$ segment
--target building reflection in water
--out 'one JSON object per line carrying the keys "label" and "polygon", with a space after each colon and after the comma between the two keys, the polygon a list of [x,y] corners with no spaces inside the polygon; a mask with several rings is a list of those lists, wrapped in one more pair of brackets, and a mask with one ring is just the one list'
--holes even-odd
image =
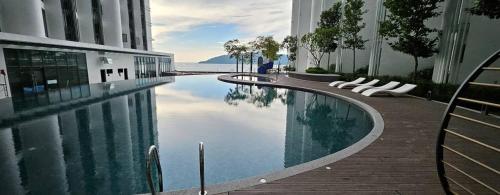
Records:
{"label": "building reflection in water", "polygon": [[339,151],[357,142],[369,133],[373,126],[372,120],[369,114],[349,102],[335,98],[322,95],[299,91],[266,87],[261,87],[245,85],[235,85],[235,89],[230,89],[225,98],[225,102],[230,105],[236,106],[242,102],[253,104],[259,108],[265,108],[270,106],[275,101],[279,101],[287,106],[286,129],[284,164],[285,168],[314,160]]}
{"label": "building reflection in water", "polygon": [[314,160],[339,151],[355,143],[368,134],[373,125],[371,118],[366,112],[348,102],[338,99],[316,94],[308,93],[294,93],[292,103],[287,104],[287,116],[285,146],[285,153],[284,166],[289,167]]}
{"label": "building reflection in water", "polygon": [[150,145],[158,144],[157,135],[155,96],[154,89],[150,89],[95,104],[25,122],[20,123],[8,128],[0,129],[0,188],[2,194],[131,194],[148,192],[145,176],[146,157],[145,153]]}

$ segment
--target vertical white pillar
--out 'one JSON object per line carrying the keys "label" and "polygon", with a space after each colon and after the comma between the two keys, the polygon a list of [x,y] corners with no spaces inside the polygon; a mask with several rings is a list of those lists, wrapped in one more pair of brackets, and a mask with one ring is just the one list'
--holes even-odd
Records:
{"label": "vertical white pillar", "polygon": [[3,21],[3,27],[2,31],[5,32],[26,35],[40,37],[45,37],[45,30],[43,22],[42,11],[42,2],[39,0],[0,0],[0,4],[2,4],[2,8],[1,12]]}
{"label": "vertical white pillar", "polygon": [[92,7],[91,0],[77,0],[77,6],[78,22],[79,28],[80,42],[91,43],[95,43],[94,35],[93,18]]}
{"label": "vertical white pillar", "polygon": [[[303,35],[310,32],[311,12],[312,0],[300,0],[299,18],[298,27],[298,36],[299,40],[301,39]],[[297,72],[305,72],[305,70],[308,66],[308,52],[305,48],[300,47],[298,51],[297,60]]]}
{"label": "vertical white pillar", "polygon": [[46,0],[44,1],[45,13],[46,15],[48,36],[49,38],[60,39],[65,40],[65,32],[64,21],[62,13],[61,1],[59,0]]}
{"label": "vertical white pillar", "polygon": [[106,0],[102,2],[102,6],[103,12],[102,19],[104,39],[104,42],[106,45],[118,47],[123,47],[122,38],[121,40],[122,30],[120,10],[120,0]]}

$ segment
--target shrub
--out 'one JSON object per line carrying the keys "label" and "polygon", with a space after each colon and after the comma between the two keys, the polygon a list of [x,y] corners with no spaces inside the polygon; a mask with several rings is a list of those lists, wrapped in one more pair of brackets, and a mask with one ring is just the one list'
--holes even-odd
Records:
{"label": "shrub", "polygon": [[296,68],[292,66],[285,66],[284,65],[283,70],[288,71],[296,71]]}
{"label": "shrub", "polygon": [[328,74],[328,71],[323,69],[324,68],[318,67],[311,67],[305,70],[307,72],[305,73],[318,74]]}
{"label": "shrub", "polygon": [[368,66],[363,66],[365,67],[360,68],[355,71],[355,74],[364,74],[364,75],[368,74]]}
{"label": "shrub", "polygon": [[[423,69],[419,71],[417,71],[416,76],[417,79],[430,80],[432,79],[433,72],[433,68],[432,67],[430,68]],[[414,76],[415,72],[414,74],[413,72],[408,75],[409,78],[415,78]]]}

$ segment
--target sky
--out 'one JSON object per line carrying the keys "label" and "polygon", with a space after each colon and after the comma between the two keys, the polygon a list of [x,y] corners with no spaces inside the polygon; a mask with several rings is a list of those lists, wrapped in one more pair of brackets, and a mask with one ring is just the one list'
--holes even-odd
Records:
{"label": "sky", "polygon": [[150,0],[152,23],[153,50],[161,52],[165,52],[174,53],[176,62],[199,62],[216,56],[225,54],[223,44],[227,41],[236,38],[246,42],[254,40],[258,36],[262,35],[267,36],[272,35],[277,41],[281,42],[286,35],[290,34],[292,0]]}

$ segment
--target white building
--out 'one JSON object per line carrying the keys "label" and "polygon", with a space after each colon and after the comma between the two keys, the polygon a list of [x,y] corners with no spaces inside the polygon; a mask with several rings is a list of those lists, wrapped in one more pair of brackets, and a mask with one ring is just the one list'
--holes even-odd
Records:
{"label": "white building", "polygon": [[[445,0],[440,6],[441,16],[426,21],[428,26],[439,29],[442,33],[434,35],[441,37],[438,45],[439,53],[429,58],[419,58],[419,70],[426,69],[433,69],[433,81],[439,83],[461,83],[471,71],[491,54],[500,49],[500,20],[481,16],[472,15],[465,10],[471,7],[472,0]],[[394,50],[388,45],[388,41],[382,38],[378,32],[380,22],[384,20],[386,15],[386,10],[383,4],[384,0],[366,0],[364,8],[368,12],[362,16],[367,26],[360,32],[364,40],[368,40],[365,45],[365,50],[356,50],[356,69],[368,66],[369,75],[382,75],[405,76],[413,72],[414,63],[411,56]],[[291,35],[300,37],[309,32],[316,30],[321,12],[329,9],[336,2],[342,2],[346,0],[293,0]],[[328,69],[328,61],[336,66],[336,71],[348,73],[353,71],[352,50],[339,48],[335,53],[330,54],[330,61],[327,54],[322,60],[321,67]],[[300,47],[295,64],[298,72],[303,72],[309,67],[313,66],[309,59],[308,52]]]}
{"label": "white building", "polygon": [[0,98],[8,96],[31,96],[48,91],[54,91],[66,89],[78,85],[142,78],[161,77],[173,70],[173,54],[156,52],[152,52],[151,22],[149,0],[0,0],[0,72]]}

